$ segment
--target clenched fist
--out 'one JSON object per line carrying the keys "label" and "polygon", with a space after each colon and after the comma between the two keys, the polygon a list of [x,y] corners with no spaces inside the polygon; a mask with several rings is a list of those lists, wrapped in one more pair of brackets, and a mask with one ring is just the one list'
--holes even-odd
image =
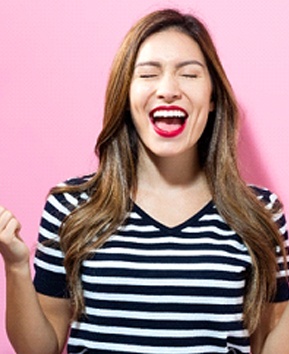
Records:
{"label": "clenched fist", "polygon": [[19,233],[21,226],[19,222],[10,211],[1,206],[0,207],[0,252],[5,262],[6,266],[18,266],[20,267],[29,261],[29,249],[22,240],[19,235]]}

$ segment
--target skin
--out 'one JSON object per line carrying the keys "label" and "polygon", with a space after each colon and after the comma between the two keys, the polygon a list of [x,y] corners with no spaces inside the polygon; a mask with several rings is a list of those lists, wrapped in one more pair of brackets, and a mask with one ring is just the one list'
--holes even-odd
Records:
{"label": "skin", "polygon": [[[212,88],[211,80],[204,57],[197,43],[186,35],[172,29],[151,35],[142,45],[138,54],[130,90],[130,105],[133,121],[142,143],[149,150],[156,156],[165,157],[187,154],[196,157],[196,144],[206,125],[209,111],[213,110],[213,104],[211,100]],[[168,107],[176,106],[185,110],[188,115],[186,128],[179,136],[172,138],[163,137],[155,133],[153,125],[149,118],[150,111],[159,107]]]}
{"label": "skin", "polygon": [[[153,217],[168,226],[174,226],[188,219],[211,199],[205,176],[198,163],[197,142],[202,133],[207,121],[209,112],[215,108],[211,100],[212,89],[210,77],[202,54],[199,47],[190,37],[174,30],[166,30],[148,38],[140,48],[130,90],[130,107],[136,129],[140,138],[140,149],[138,171],[138,189],[136,195],[136,202]],[[20,224],[11,212],[0,206],[0,250],[5,264],[7,288],[7,332],[16,352],[22,354],[54,354],[61,353],[66,341],[70,325],[71,307],[69,300],[53,298],[36,293],[32,281],[29,261],[30,251],[20,237]],[[284,303],[268,305],[257,329],[252,338],[252,354],[288,354],[289,350],[285,346],[289,325],[289,307]],[[166,138],[157,134],[149,118],[149,114],[155,107],[174,105],[185,110],[188,115],[185,129],[175,137]]]}
{"label": "skin", "polygon": [[[138,172],[138,189],[135,202],[148,213],[159,221],[168,226],[175,226],[186,220],[202,208],[211,198],[205,176],[198,163],[197,143],[206,125],[209,112],[215,107],[211,101],[212,87],[211,79],[202,53],[197,43],[193,41],[190,37],[175,30],[171,29],[151,35],[141,46],[137,57],[130,89],[130,107],[133,121],[140,139],[140,146]],[[187,113],[186,125],[182,133],[174,137],[163,137],[156,132],[150,118],[150,114],[154,109],[173,106],[183,110]],[[159,207],[166,204],[166,209]],[[176,207],[179,212],[175,213]]]}
{"label": "skin", "polygon": [[9,338],[16,352],[20,354],[33,353],[52,354],[61,353],[66,341],[71,315],[70,300],[53,298],[36,293],[32,282],[29,259],[30,253],[28,248],[19,236],[19,232],[21,228],[20,224],[11,212],[0,206],[0,251],[5,263],[7,289],[6,318],[6,325]]}

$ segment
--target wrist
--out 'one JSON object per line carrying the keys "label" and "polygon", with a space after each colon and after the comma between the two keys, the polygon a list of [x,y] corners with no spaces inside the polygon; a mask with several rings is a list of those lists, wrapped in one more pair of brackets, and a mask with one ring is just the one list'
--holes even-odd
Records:
{"label": "wrist", "polygon": [[6,276],[21,275],[25,275],[29,274],[30,276],[30,266],[29,259],[28,261],[19,263],[5,263],[5,268]]}

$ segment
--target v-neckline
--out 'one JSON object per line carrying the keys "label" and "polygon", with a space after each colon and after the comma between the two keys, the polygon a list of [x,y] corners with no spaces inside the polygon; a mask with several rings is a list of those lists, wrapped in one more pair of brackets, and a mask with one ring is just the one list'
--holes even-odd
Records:
{"label": "v-neckline", "polygon": [[147,220],[152,225],[159,229],[170,233],[182,230],[184,228],[187,226],[191,226],[197,222],[207,211],[208,210],[212,208],[214,204],[212,199],[208,202],[195,213],[182,222],[174,226],[170,226],[166,225],[160,221],[159,221],[143,209],[135,202],[133,202],[133,210],[143,218]]}

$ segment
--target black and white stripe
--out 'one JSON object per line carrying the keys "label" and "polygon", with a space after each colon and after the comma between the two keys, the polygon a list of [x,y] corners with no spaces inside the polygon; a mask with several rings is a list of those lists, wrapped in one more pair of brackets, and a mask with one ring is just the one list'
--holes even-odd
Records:
{"label": "black and white stripe", "polygon": [[[177,227],[169,228],[159,223],[135,205],[126,222],[104,245],[83,262],[81,275],[86,306],[86,314],[81,320],[73,323],[68,344],[68,353],[116,353],[185,354],[250,353],[248,333],[242,324],[242,308],[246,276],[251,266],[251,260],[247,249],[239,236],[231,230],[218,213],[215,205],[211,202],[197,214]],[[64,217],[82,201],[87,200],[87,195],[71,195],[67,194],[49,197],[44,211],[40,229],[39,245],[35,260],[36,275],[35,284],[37,291],[53,296],[66,296],[65,271],[62,265],[63,255],[58,245],[58,229]],[[258,193],[268,207],[272,207],[276,200],[275,195],[261,188]],[[285,217],[281,214],[275,217],[286,241],[287,239]],[[48,239],[56,241],[53,247],[48,247],[43,241]],[[281,294],[284,299],[288,299],[288,287],[284,287],[286,291]],[[284,275],[282,266],[278,278]],[[280,265],[283,260],[279,257]]]}

